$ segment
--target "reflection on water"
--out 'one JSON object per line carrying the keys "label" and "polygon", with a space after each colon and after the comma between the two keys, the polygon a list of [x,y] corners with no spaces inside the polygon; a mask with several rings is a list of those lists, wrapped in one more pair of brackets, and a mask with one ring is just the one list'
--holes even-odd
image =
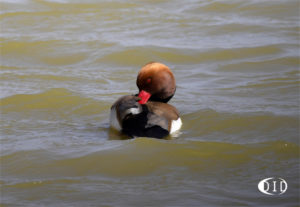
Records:
{"label": "reflection on water", "polygon": [[[264,1],[203,1],[199,0],[183,1],[108,1],[32,0],[0,0],[1,31],[0,35],[1,47],[0,75],[1,95],[1,205],[6,206],[203,206],[299,206],[299,6],[299,2],[295,0]],[[112,103],[120,96],[137,92],[135,81],[137,73],[142,66],[151,61],[159,61],[169,66],[174,72],[177,83],[177,91],[171,103],[179,109],[184,124],[179,137],[162,140],[141,138],[129,140],[119,133],[109,129],[109,110]],[[289,186],[286,193],[276,198],[265,196],[257,190],[258,181],[268,177],[280,177],[286,180]]]}

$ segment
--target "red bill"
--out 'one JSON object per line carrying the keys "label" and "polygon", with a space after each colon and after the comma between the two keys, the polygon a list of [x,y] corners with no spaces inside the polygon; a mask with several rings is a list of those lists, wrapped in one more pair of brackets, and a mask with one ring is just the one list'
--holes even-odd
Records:
{"label": "red bill", "polygon": [[150,98],[151,94],[143,90],[141,90],[138,96],[139,97],[142,99],[138,102],[141,104],[143,104],[147,103],[148,99]]}

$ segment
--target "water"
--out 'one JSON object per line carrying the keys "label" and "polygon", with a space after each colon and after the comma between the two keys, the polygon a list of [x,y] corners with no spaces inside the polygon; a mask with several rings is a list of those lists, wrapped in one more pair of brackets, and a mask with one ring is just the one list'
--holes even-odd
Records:
{"label": "water", "polygon": [[[299,1],[294,0],[258,1],[226,0],[202,1],[198,0],[180,1],[153,0],[149,1],[109,1],[33,0],[2,0],[0,6],[1,30],[0,34],[1,48],[1,121],[1,206],[299,206],[299,107],[300,103],[299,78],[299,25]],[[141,138],[130,140],[109,129],[109,110],[112,103],[121,95],[137,93],[135,81],[138,70],[149,61],[159,61],[169,66],[174,72],[177,82],[177,91],[171,102],[181,113],[183,127],[179,137],[162,140]],[[289,183],[287,192],[279,196],[267,196],[257,190],[258,181],[268,177],[281,177]]]}

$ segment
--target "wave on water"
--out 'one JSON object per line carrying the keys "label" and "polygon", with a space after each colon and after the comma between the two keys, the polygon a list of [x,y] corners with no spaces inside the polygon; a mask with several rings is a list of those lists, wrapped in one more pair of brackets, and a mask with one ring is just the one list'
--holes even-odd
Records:
{"label": "wave on water", "polygon": [[1,99],[1,107],[2,113],[16,112],[23,113],[34,111],[38,111],[43,110],[48,113],[54,113],[52,112],[61,113],[71,113],[75,114],[78,113],[88,115],[94,114],[103,110],[108,109],[109,103],[104,102],[100,103],[98,101],[88,98],[77,96],[71,92],[66,89],[60,88],[55,88],[48,91],[37,94],[21,94]]}
{"label": "wave on water", "polygon": [[198,173],[202,172],[218,170],[229,170],[234,167],[240,167],[257,162],[271,162],[275,156],[282,162],[286,160],[296,160],[299,155],[299,146],[295,144],[281,141],[260,143],[247,145],[242,145],[226,143],[189,141],[174,143],[157,141],[153,139],[141,138],[125,142],[117,147],[105,149],[84,155],[80,152],[76,155],[69,153],[62,154],[58,150],[52,151],[22,151],[1,157],[4,174],[24,175],[32,177],[48,176],[58,174],[61,176],[90,176],[99,174],[113,176],[139,176],[154,173],[159,170],[170,169],[185,167]]}

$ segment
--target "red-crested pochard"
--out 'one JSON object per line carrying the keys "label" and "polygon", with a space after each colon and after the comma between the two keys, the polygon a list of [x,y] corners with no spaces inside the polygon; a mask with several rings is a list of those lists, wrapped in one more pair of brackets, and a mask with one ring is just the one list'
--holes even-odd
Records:
{"label": "red-crested pochard", "polygon": [[181,127],[182,123],[177,110],[174,106],[166,103],[173,97],[176,89],[174,75],[168,67],[160,63],[153,62],[155,63],[150,63],[144,66],[140,71],[137,78],[137,85],[140,91],[138,95],[128,95],[120,98],[111,106],[110,123],[111,127],[116,129],[131,137],[145,137],[162,138],[170,134],[175,134]]}

